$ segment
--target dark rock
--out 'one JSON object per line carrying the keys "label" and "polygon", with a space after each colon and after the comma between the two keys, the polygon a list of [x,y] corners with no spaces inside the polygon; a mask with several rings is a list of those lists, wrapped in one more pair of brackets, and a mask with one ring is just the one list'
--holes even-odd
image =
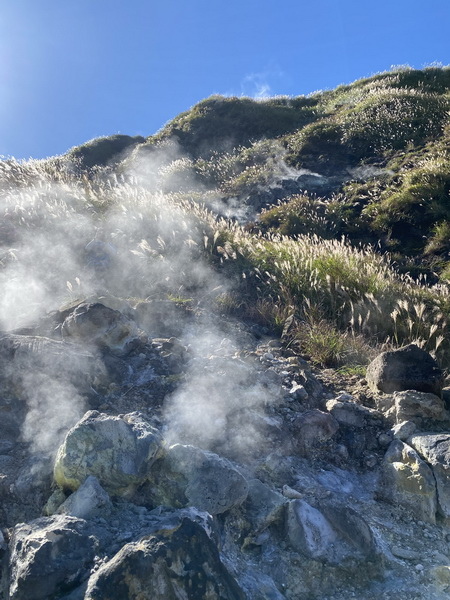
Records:
{"label": "dark rock", "polygon": [[175,444],[169,448],[164,457],[157,462],[151,474],[152,480],[149,489],[149,501],[156,506],[160,504],[179,508],[190,505],[214,515],[223,513],[245,501],[248,491],[248,485],[246,480],[229,461],[215,454],[196,447],[187,445]]}
{"label": "dark rock", "polygon": [[414,343],[397,350],[382,353],[367,367],[366,378],[370,386],[376,390],[387,393],[391,393],[396,391],[415,390],[440,396],[444,381],[442,371],[430,354],[421,349]]}
{"label": "dark rock", "polygon": [[244,594],[221,561],[217,548],[200,525],[186,517],[179,526],[174,529],[162,530],[139,541],[125,545],[110,561],[103,566],[91,577],[84,600],[115,600],[119,598],[130,600],[178,600],[182,598],[188,600],[244,600]]}
{"label": "dark rock", "polygon": [[329,503],[325,503],[318,508],[312,506],[303,500],[294,500],[289,503],[287,521],[287,531],[289,540],[293,548],[308,558],[336,565],[352,564],[354,568],[359,563],[376,562],[378,557],[376,542],[371,529],[365,520],[354,510],[347,506],[342,506]]}
{"label": "dark rock", "polygon": [[322,446],[326,442],[332,438],[339,429],[339,425],[335,418],[330,414],[315,409],[307,411],[296,418],[293,423],[292,429],[298,451],[303,456],[310,456]]}
{"label": "dark rock", "polygon": [[43,337],[6,334],[0,337],[0,386],[18,394],[23,394],[23,389],[33,388],[37,387],[33,380],[41,379],[45,376],[69,382],[81,391],[87,390],[92,386],[102,383],[105,377],[105,373],[102,363],[90,352],[71,344]]}
{"label": "dark rock", "polygon": [[46,600],[77,587],[87,576],[92,565],[96,550],[96,538],[90,534],[86,521],[70,517],[60,517],[40,518],[28,524],[20,524],[15,527],[10,545],[11,550],[6,585],[7,591],[5,596],[11,600]]}
{"label": "dark rock", "polygon": [[118,311],[105,306],[100,303],[84,303],[77,306],[71,314],[63,321],[61,333],[64,339],[74,342],[90,344],[101,349],[108,349],[112,354],[123,355],[128,354],[139,340],[139,332],[136,323]]}

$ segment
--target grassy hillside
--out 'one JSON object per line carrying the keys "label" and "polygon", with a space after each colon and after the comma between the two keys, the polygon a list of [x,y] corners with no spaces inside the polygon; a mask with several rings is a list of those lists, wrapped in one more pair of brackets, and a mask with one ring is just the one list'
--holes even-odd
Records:
{"label": "grassy hillside", "polygon": [[[210,97],[179,116],[149,139],[114,136],[93,141],[53,160],[22,163],[7,160],[0,163],[1,226],[0,237],[0,273],[4,281],[19,280],[33,263],[25,248],[30,237],[50,239],[71,256],[62,272],[42,273],[46,289],[57,295],[84,291],[77,257],[99,227],[104,238],[116,245],[123,260],[121,276],[107,285],[117,295],[169,300],[195,307],[202,306],[205,298],[218,314],[225,312],[253,321],[283,335],[284,342],[319,364],[359,371],[378,348],[416,341],[435,354],[447,369],[450,365],[450,335],[447,324],[450,317],[450,123],[450,68],[429,68],[422,71],[404,69],[375,76],[306,97],[263,99]],[[205,284],[217,278],[220,283],[205,291]],[[245,209],[252,209],[252,221],[244,219]],[[274,204],[261,209],[262,200]]]}

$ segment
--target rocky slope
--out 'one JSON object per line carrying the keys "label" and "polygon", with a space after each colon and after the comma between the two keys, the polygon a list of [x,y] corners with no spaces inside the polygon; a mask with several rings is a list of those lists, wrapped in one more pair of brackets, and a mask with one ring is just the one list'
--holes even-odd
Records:
{"label": "rocky slope", "polygon": [[[0,161],[0,525],[1,597],[5,600],[181,599],[320,600],[364,599],[441,600],[450,592],[450,391],[445,369],[450,361],[448,262],[448,68],[391,72],[309,97],[264,100],[212,98],[195,106],[149,139],[115,136],[94,141],[47,161]],[[430,281],[401,277],[395,264],[376,253],[387,248],[397,252],[396,263],[409,272],[427,271]],[[360,241],[378,243],[376,249],[359,248]]]}
{"label": "rocky slope", "polygon": [[[326,599],[363,598],[443,599],[450,584],[449,474],[450,416],[439,396],[442,379],[436,365],[415,347],[407,350],[407,369],[403,368],[402,354],[392,353],[371,367],[368,378],[374,388],[392,380],[392,359],[396,378],[389,392],[371,391],[364,379],[346,379],[346,390],[332,371],[317,371],[260,328],[221,316],[195,314],[184,334],[179,320],[181,338],[155,338],[140,317],[139,307],[109,295],[62,307],[34,331],[3,335],[0,339],[3,363],[1,440],[3,552],[3,597],[14,599],[173,598]],[[61,372],[84,399],[86,414],[67,432],[61,427],[59,448],[41,454],[17,435],[28,418],[40,419],[38,406],[32,417],[23,410],[29,382],[64,382]],[[434,391],[397,391],[427,381]],[[199,348],[197,340],[212,326],[215,335]],[[206,387],[209,403],[199,402]],[[55,389],[53,401],[59,403],[61,390]]]}

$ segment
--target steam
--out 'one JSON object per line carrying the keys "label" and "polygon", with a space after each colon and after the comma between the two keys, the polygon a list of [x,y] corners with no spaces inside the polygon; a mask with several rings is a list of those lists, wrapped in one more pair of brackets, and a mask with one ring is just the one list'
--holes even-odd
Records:
{"label": "steam", "polygon": [[[238,335],[225,335],[209,310],[216,296],[228,290],[228,284],[202,258],[205,241],[205,224],[197,216],[206,210],[200,203],[206,202],[219,213],[238,211],[237,202],[225,204],[217,193],[208,191],[197,182],[191,161],[182,155],[176,143],[170,143],[155,149],[139,148],[127,156],[116,173],[102,169],[90,179],[71,175],[72,167],[57,161],[18,163],[10,160],[0,164],[0,212],[8,226],[0,232],[0,328],[4,333],[33,326],[46,314],[73,300],[106,294],[125,299],[166,299],[171,296],[190,297],[205,317],[196,320],[196,326],[180,330],[181,342],[189,348],[191,359],[185,381],[164,405],[168,439],[180,440],[211,448],[227,439],[235,450],[257,444],[262,434],[243,420],[243,410],[255,410],[272,400],[273,391],[259,383],[253,366],[239,357],[241,342]],[[62,366],[57,371],[38,368],[31,362],[24,365],[23,398],[28,406],[22,433],[34,450],[52,454],[66,431],[81,417],[86,408],[85,397],[74,384],[70,368]],[[101,272],[93,268],[86,255],[89,242],[95,238],[114,248],[110,261]]]}

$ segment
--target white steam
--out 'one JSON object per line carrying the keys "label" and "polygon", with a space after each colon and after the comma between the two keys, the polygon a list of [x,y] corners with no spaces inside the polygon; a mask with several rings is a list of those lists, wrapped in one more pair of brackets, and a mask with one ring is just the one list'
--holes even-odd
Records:
{"label": "white steam", "polygon": [[[205,227],[192,209],[194,200],[203,199],[218,212],[241,210],[237,203],[225,205],[218,194],[208,192],[197,183],[191,162],[182,156],[175,143],[158,148],[132,153],[122,164],[120,176],[102,171],[91,180],[70,175],[70,168],[57,170],[51,163],[0,163],[0,214],[7,225],[0,229],[0,329],[5,332],[35,325],[38,319],[68,301],[106,292],[125,299],[167,299],[173,296],[188,297],[208,315],[208,305],[229,285],[204,261]],[[167,402],[166,414],[169,436],[207,447],[223,439],[232,422],[234,431],[227,433],[229,442],[236,448],[258,443],[262,431],[250,427],[241,410],[254,410],[271,401],[273,391],[257,382],[253,367],[239,358],[240,339],[231,339],[226,353],[223,344],[224,334],[209,316],[194,329],[180,330],[178,337],[190,348],[192,358],[185,382]],[[36,449],[50,453],[55,450],[65,432],[82,416],[86,403],[74,385],[69,372],[42,373],[30,363],[23,384],[28,411],[23,426],[23,436]],[[86,246],[94,237],[114,247],[114,254],[100,273],[88,263]]]}

